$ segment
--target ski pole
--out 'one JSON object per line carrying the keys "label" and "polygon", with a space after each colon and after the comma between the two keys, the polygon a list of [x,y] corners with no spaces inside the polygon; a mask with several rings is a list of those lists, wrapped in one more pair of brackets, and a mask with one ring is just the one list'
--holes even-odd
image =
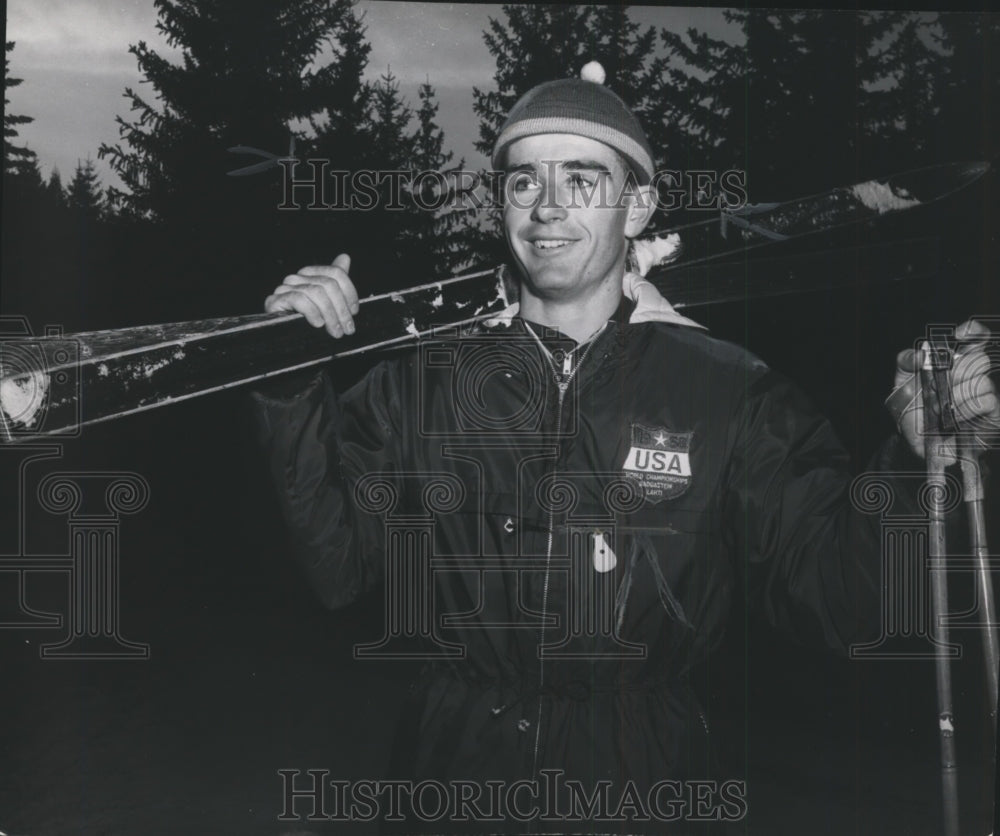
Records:
{"label": "ski pole", "polygon": [[945,431],[954,427],[948,371],[951,364],[951,353],[947,347],[933,342],[925,342],[920,377],[923,407],[925,454],[929,504],[929,558],[932,565],[940,568],[930,572],[932,616],[941,647],[935,654],[935,664],[942,777],[944,836],[959,836],[958,779],[950,661],[943,651],[948,642],[948,627],[945,617],[948,610],[948,589],[946,572],[943,567],[946,554],[944,507],[946,492],[945,473],[946,453],[944,449]]}
{"label": "ski pole", "polygon": [[989,566],[984,507],[984,493],[978,451],[974,449],[974,441],[962,445],[961,452],[964,498],[969,517],[971,543],[976,564],[977,601],[983,630],[982,640],[989,714],[995,736],[997,729],[998,684],[998,667],[997,616],[992,581]]}

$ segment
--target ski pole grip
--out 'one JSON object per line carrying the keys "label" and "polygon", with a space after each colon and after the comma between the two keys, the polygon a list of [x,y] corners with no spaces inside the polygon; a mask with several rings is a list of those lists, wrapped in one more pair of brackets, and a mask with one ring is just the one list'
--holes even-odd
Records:
{"label": "ski pole grip", "polygon": [[953,353],[947,343],[933,337],[933,333],[931,339],[923,343],[923,363],[921,373],[925,409],[924,414],[925,431],[930,434],[951,435],[957,433],[957,425],[952,397],[950,372],[953,364]]}

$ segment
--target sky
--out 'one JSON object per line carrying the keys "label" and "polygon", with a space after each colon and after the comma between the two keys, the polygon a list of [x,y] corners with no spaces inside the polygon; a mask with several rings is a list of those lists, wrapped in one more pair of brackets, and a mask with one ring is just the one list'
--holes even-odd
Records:
{"label": "sky", "polygon": [[[29,115],[36,121],[19,127],[19,141],[37,152],[45,178],[57,167],[65,185],[71,178],[79,159],[92,158],[104,185],[118,183],[106,163],[96,158],[100,143],[118,141],[117,115],[129,118],[128,103],[122,94],[128,85],[143,93],[134,57],[128,53],[129,45],[143,40],[163,55],[177,61],[180,53],[169,48],[155,28],[154,0],[7,0],[7,39],[17,43],[10,57],[10,76],[23,79],[23,83],[9,91],[9,113]],[[440,106],[439,119],[449,148],[473,169],[486,163],[472,145],[479,136],[474,112],[472,86],[490,87],[495,65],[481,38],[491,16],[503,19],[501,5],[397,2],[386,0],[360,0],[357,7],[364,11],[371,51],[367,74],[373,81],[390,67],[411,105],[417,105],[417,87],[427,79],[435,86]],[[739,32],[725,23],[720,9],[635,6],[630,12],[636,22],[683,31],[692,25],[716,37],[739,38]]]}

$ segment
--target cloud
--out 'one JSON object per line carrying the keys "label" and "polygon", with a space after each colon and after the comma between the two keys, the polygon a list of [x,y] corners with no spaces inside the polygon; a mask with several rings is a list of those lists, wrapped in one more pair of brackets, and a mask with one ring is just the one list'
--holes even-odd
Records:
{"label": "cloud", "polygon": [[8,4],[7,38],[16,42],[12,60],[22,73],[38,70],[76,70],[91,74],[136,74],[135,58],[128,53],[128,46],[143,39],[163,54],[173,53],[154,26],[156,18],[152,0],[13,0]]}
{"label": "cloud", "polygon": [[689,28],[697,29],[713,38],[726,40],[735,43],[742,43],[744,39],[741,28],[737,25],[725,22],[722,8],[696,7],[684,7],[630,6],[629,16],[644,29],[652,24],[658,33],[663,28],[678,34],[686,34]]}
{"label": "cloud", "polygon": [[364,11],[372,50],[369,57],[368,75],[374,78],[384,73],[389,66],[401,83],[421,84],[428,79],[434,86],[459,86],[486,85],[492,79],[494,64],[483,42],[482,34],[491,16],[502,17],[502,9],[500,5],[393,2],[376,1],[359,3],[359,9]]}
{"label": "cloud", "polygon": [[115,115],[128,116],[128,101],[122,97],[125,82],[113,74],[98,72],[87,74],[74,70],[52,68],[34,70],[23,84],[10,92],[11,112],[33,116],[33,123],[18,127],[19,135],[18,144],[26,144],[36,152],[46,176],[54,166],[59,169],[65,184],[72,175],[78,161],[90,157],[93,161],[104,185],[117,181],[104,162],[97,160],[98,147],[102,141],[114,142],[117,138]]}

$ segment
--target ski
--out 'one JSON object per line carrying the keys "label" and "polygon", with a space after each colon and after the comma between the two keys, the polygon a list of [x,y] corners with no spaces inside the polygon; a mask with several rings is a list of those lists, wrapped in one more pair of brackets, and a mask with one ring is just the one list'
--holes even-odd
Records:
{"label": "ski", "polygon": [[[478,271],[360,300],[356,334],[333,341],[323,330],[310,327],[299,314],[258,314],[45,337],[19,336],[0,340],[0,444],[54,434],[74,434],[80,427],[226,389],[339,358],[399,345],[445,329],[453,329],[496,314],[509,305],[513,291],[501,268]],[[819,290],[856,283],[861,275],[889,281],[926,276],[937,262],[936,241],[924,239],[733,261],[748,250],[872,220],[941,199],[980,178],[990,167],[984,163],[956,163],[927,168],[779,204],[760,204],[724,211],[712,219],[678,227],[635,241],[632,268],[646,275],[677,308]]]}
{"label": "ski", "polygon": [[438,328],[462,326],[502,310],[510,304],[501,269],[475,272],[403,290],[361,298],[356,333],[335,341],[324,330],[310,327],[298,313],[274,314],[265,313],[45,337],[18,336],[0,341],[0,443],[59,433],[73,433],[79,427],[260,380],[278,374],[412,340]]}
{"label": "ski", "polygon": [[640,260],[645,257],[647,262],[635,265],[650,269],[683,264],[688,266],[724,258],[765,245],[879,220],[886,216],[939,201],[975,182],[991,168],[989,163],[977,161],[941,164],[902,172],[882,179],[876,179],[781,203],[763,203],[722,210],[718,216],[640,239],[638,248]]}

